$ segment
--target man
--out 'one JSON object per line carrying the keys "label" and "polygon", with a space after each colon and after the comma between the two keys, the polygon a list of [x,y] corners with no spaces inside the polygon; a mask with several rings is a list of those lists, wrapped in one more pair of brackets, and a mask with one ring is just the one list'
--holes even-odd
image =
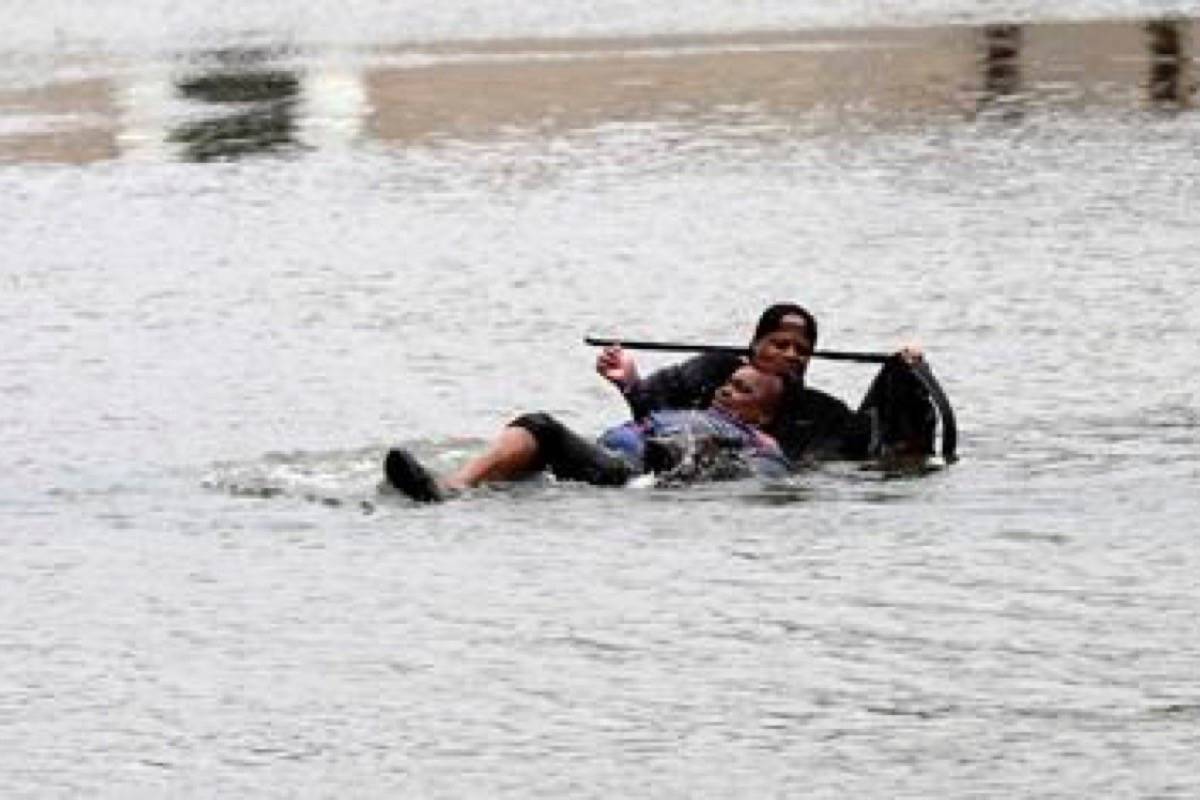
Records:
{"label": "man", "polygon": [[774,419],[784,399],[786,379],[748,364],[739,367],[715,393],[708,409],[654,411],[604,432],[597,444],[584,439],[546,413],[522,415],[508,425],[487,450],[448,476],[436,478],[403,449],[390,450],[385,460],[385,474],[389,483],[412,499],[423,502],[438,502],[456,491],[491,482],[511,480],[548,469],[558,478],[605,486],[619,486],[646,472],[669,473],[694,479],[713,479],[786,474],[790,466],[775,440],[760,429]]}
{"label": "man", "polygon": [[[776,303],[762,312],[747,350],[750,363],[766,371],[782,375],[788,379],[788,396],[766,431],[777,439],[788,459],[796,466],[826,460],[886,458],[896,455],[926,456],[932,454],[936,417],[927,391],[910,369],[924,358],[917,347],[905,347],[883,364],[857,411],[852,411],[842,400],[807,385],[804,377],[818,337],[817,321],[809,311],[793,303]],[[636,419],[656,409],[705,408],[711,403],[714,392],[747,358],[732,352],[708,352],[642,377],[631,355],[616,345],[607,348],[597,357],[596,370],[622,393]]]}

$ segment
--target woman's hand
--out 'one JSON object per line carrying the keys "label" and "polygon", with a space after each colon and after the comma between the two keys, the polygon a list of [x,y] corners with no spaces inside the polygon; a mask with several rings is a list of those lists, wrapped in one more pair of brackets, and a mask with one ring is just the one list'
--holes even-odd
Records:
{"label": "woman's hand", "polygon": [[637,367],[633,357],[627,353],[618,345],[612,345],[603,349],[596,359],[596,372],[623,390],[636,383],[639,378]]}

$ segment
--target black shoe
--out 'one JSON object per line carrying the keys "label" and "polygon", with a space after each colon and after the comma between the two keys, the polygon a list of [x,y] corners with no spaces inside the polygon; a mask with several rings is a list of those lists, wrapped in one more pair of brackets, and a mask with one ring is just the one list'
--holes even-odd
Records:
{"label": "black shoe", "polygon": [[395,488],[416,502],[439,502],[444,500],[444,494],[436,479],[408,452],[398,448],[389,450],[384,462],[384,471],[388,482]]}

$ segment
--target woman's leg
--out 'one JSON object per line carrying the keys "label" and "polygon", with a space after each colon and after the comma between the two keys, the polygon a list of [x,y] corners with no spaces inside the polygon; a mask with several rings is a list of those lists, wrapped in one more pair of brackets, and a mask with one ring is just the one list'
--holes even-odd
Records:
{"label": "woman's leg", "polygon": [[524,414],[505,427],[487,449],[447,476],[435,478],[408,453],[401,449],[391,449],[385,461],[385,474],[392,485],[416,501],[429,502],[443,500],[446,492],[474,487],[486,482],[508,481],[528,476],[548,467],[559,479],[580,481],[603,486],[621,486],[638,472],[625,460],[582,438],[547,413]]}
{"label": "woman's leg", "polygon": [[539,458],[537,441],[530,432],[522,428],[509,426],[505,428],[487,449],[450,474],[439,477],[432,474],[409,453],[401,448],[391,449],[385,459],[384,470],[388,483],[412,499],[422,502],[437,502],[445,499],[448,493],[476,486],[484,482],[510,480],[524,476],[543,468]]}
{"label": "woman's leg", "polygon": [[591,441],[583,438],[546,413],[525,414],[510,423],[510,428],[524,429],[537,441],[537,468],[548,468],[558,479],[578,481],[601,486],[622,486],[639,472],[628,461]]}

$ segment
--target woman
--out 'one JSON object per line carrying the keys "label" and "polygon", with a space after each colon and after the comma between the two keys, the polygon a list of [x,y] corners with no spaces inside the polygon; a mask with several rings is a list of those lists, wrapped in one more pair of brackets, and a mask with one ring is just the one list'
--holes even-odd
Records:
{"label": "woman", "polygon": [[786,380],[779,375],[742,362],[716,392],[710,405],[703,409],[657,410],[608,430],[597,442],[587,441],[547,413],[525,414],[509,423],[488,449],[453,473],[439,478],[428,472],[410,453],[398,448],[390,450],[383,465],[388,483],[416,501],[432,502],[484,482],[510,480],[548,469],[558,478],[605,486],[620,486],[643,472],[670,472],[693,479],[718,479],[786,474],[791,466],[776,441],[761,430],[773,420],[784,400]]}

